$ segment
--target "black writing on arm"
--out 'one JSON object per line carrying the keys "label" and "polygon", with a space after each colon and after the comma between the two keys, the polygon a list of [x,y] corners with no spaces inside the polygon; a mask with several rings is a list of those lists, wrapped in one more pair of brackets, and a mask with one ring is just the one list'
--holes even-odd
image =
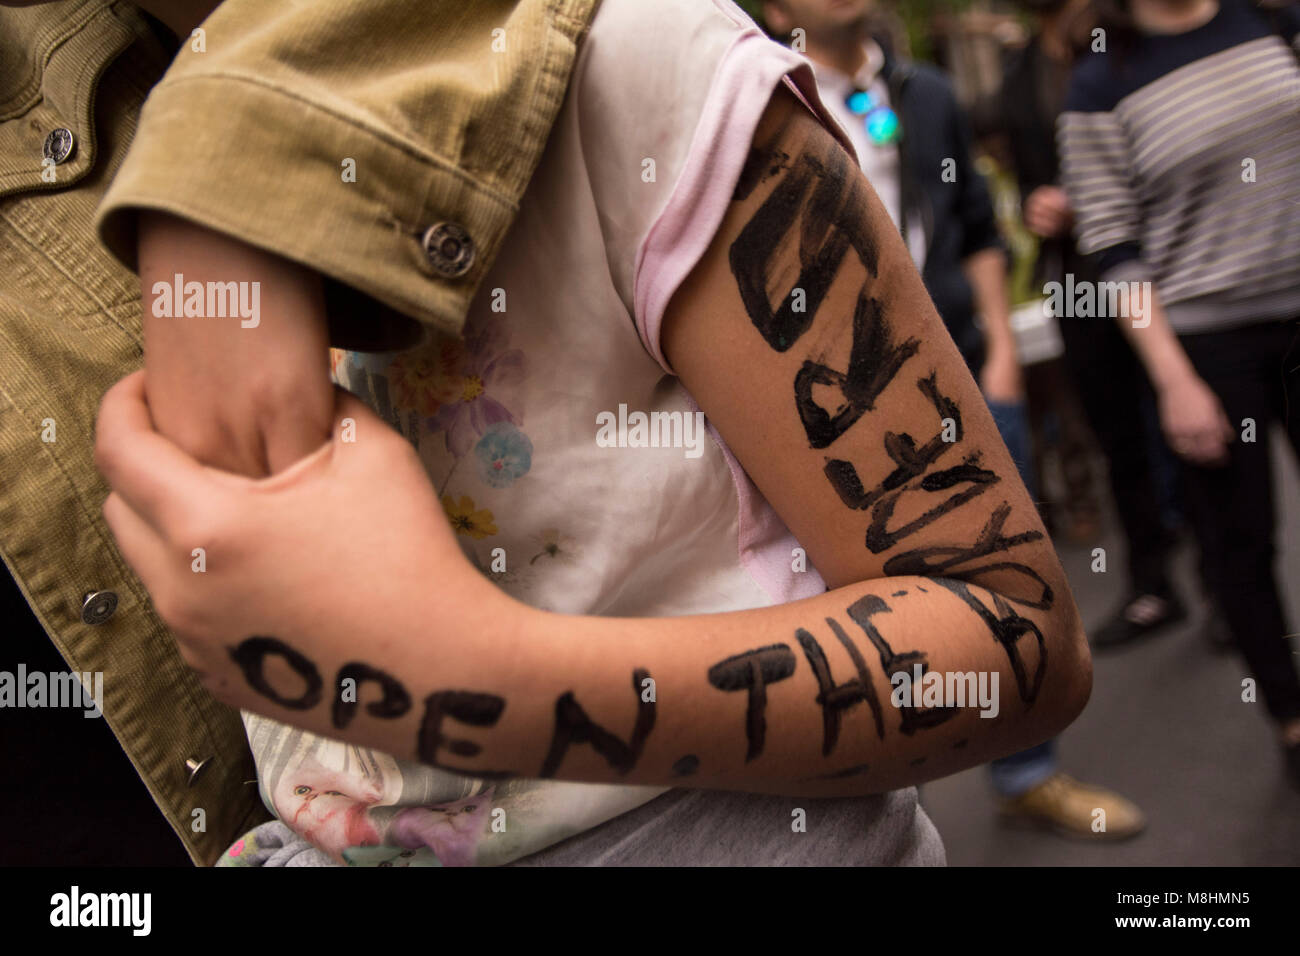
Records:
{"label": "black writing on arm", "polygon": [[633,672],[632,687],[637,706],[636,719],[630,739],[626,742],[591,719],[577,701],[572,692],[563,693],[557,701],[555,711],[555,727],[551,747],[545,759],[539,777],[550,778],[555,776],[570,746],[576,743],[590,744],[618,773],[625,775],[634,768],[644,748],[647,739],[655,724],[656,704],[653,698],[647,698],[642,692],[643,683],[651,676],[646,670],[638,669]]}
{"label": "black writing on arm", "polygon": [[[730,251],[730,262],[744,306],[754,325],[770,346],[780,352],[788,349],[806,332],[850,249],[873,276],[877,272],[877,246],[860,212],[863,187],[861,179],[831,150],[821,158],[803,152],[790,168],[788,157],[778,149],[752,151],[736,195],[746,199],[760,177],[768,178],[782,171],[788,172],[742,230]],[[798,272],[773,305],[768,288],[788,248],[793,247],[798,257]],[[792,294],[797,288],[807,296],[802,306]]]}
{"label": "black writing on arm", "polygon": [[762,753],[765,745],[767,686],[790,677],[795,672],[796,658],[787,644],[777,644],[730,657],[714,665],[708,672],[708,680],[713,687],[725,691],[747,691],[745,731],[747,739],[746,761],[751,761]]}
{"label": "black writing on arm", "polygon": [[[849,730],[883,741],[892,732],[915,738],[947,725],[951,732],[923,738],[956,751],[966,745],[953,707],[886,707],[876,688],[881,677],[931,672],[931,650],[909,633],[907,602],[944,603],[964,616],[1006,655],[1022,702],[1033,705],[1046,676],[1047,641],[1029,612],[1051,610],[1056,597],[1032,556],[1042,529],[1018,522],[994,455],[969,436],[980,419],[961,407],[971,388],[952,381],[952,343],[930,343],[921,328],[942,330],[928,303],[927,325],[911,321],[894,297],[897,251],[879,248],[869,216],[880,209],[845,153],[833,144],[824,150],[771,149],[751,157],[735,196],[753,214],[719,242],[710,280],[744,307],[726,309],[754,339],[750,357],[785,356],[775,416],[790,412],[783,441],[801,455],[803,440],[814,454],[809,475],[830,509],[863,527],[861,579],[893,576],[913,579],[818,610],[783,634],[765,633],[741,654],[733,646],[701,663],[708,701],[725,694],[737,707],[734,744],[749,765],[763,756],[795,693],[812,709],[812,780],[844,780],[872,775],[871,768],[850,753]],[[576,762],[593,755],[620,778],[629,776],[647,752],[656,724],[656,704],[638,691],[649,674],[634,667],[631,699],[580,696],[567,690],[555,697],[547,751],[512,772],[545,778],[570,776]],[[417,752],[424,763],[476,777],[510,776],[512,770],[481,770],[486,732],[497,726],[509,706],[504,696],[455,686],[424,697]],[[251,687],[280,706],[308,708],[322,700],[324,683],[312,663],[273,638],[251,638],[232,651]],[[370,691],[366,715],[382,720],[395,719],[417,706],[392,676],[354,661],[346,674]],[[685,746],[669,755],[655,751],[673,780],[716,773],[715,752]],[[303,682],[296,694],[276,689],[261,671],[262,657],[276,652]],[[334,705],[331,716],[335,728],[344,729],[361,705]],[[928,758],[914,750],[908,756],[913,767]],[[758,190],[780,176],[765,196]]]}
{"label": "black writing on arm", "polygon": [[[1014,606],[1047,611],[1054,606],[1053,588],[1019,550],[1044,539],[1038,527],[1011,528],[1012,504],[998,489],[1003,479],[968,440],[960,403],[940,381],[939,369],[903,316],[891,314],[892,291],[881,282],[882,251],[871,218],[866,182],[847,153],[828,137],[810,140],[800,152],[787,136],[788,123],[752,150],[732,201],[748,201],[760,186],[781,176],[736,233],[727,258],[749,323],[771,350],[785,354],[805,340],[812,343],[793,377],[791,401],[810,449],[824,453],[823,476],[845,510],[868,516],[862,546],[880,559],[883,576],[925,576],[962,601],[1007,655],[1022,702],[1033,704],[1046,672],[1047,650],[1040,628]],[[821,625],[799,628],[794,636],[818,684],[815,702],[823,712],[822,755],[833,755],[844,716],[860,709],[880,740],[889,725],[908,735],[938,727],[957,715],[953,707],[901,708],[897,724],[887,720],[873,689],[868,657],[886,678],[930,668],[924,650],[895,651],[874,622],[892,610],[884,598],[868,594],[844,610],[853,632],[831,616]],[[742,654],[714,666],[711,683],[722,690],[751,689],[745,721],[749,762],[763,751],[767,676]],[[884,413],[881,406],[903,399],[898,390],[918,391],[930,417],[919,427],[914,412],[906,424],[872,422],[880,446],[868,448],[854,427]],[[856,283],[845,363],[831,360],[826,329],[810,335],[822,313],[826,323],[838,323],[845,296],[830,294],[834,284]],[[836,679],[823,649],[825,629],[847,654],[854,671]],[[828,780],[867,772],[864,764],[823,776]],[[723,667],[735,668],[733,681],[724,686],[713,677]],[[988,516],[972,531],[973,509],[983,506]],[[1032,668],[1022,652],[1027,640],[1036,653]],[[771,658],[784,644],[761,649]]]}
{"label": "black writing on arm", "polygon": [[[513,771],[480,768],[460,762],[449,765],[445,753],[468,761],[482,754],[483,746],[471,738],[452,736],[451,725],[458,724],[473,728],[493,728],[499,721],[508,703],[504,697],[482,691],[447,689],[428,694],[420,721],[416,749],[421,762],[449,771],[485,779],[508,779],[519,775]],[[559,695],[554,706],[555,720],[550,747],[536,776],[543,778],[555,777],[572,745],[588,744],[621,776],[633,771],[655,724],[656,702],[641,691],[651,675],[639,667],[632,672],[632,687],[637,710],[631,737],[625,741],[590,717],[570,690]],[[279,638],[253,635],[228,650],[251,689],[274,703],[292,710],[307,711],[321,705],[325,682],[315,662]],[[399,719],[411,709],[411,696],[398,678],[368,664],[349,661],[338,670],[330,719],[334,729],[343,730],[351,723],[359,706],[360,687],[367,682],[379,686],[382,697],[366,705],[367,714],[382,720]],[[279,658],[303,684],[296,696],[275,686],[267,674],[267,658]],[[699,758],[688,754],[674,763],[673,774],[686,777],[698,770]]]}
{"label": "black writing on arm", "polygon": [[[788,351],[811,326],[828,290],[853,251],[864,272],[853,315],[849,361],[843,371],[810,358],[799,368],[793,384],[794,402],[811,448],[822,450],[835,445],[890,387],[917,387],[934,410],[934,430],[920,442],[908,432],[885,431],[881,450],[894,467],[868,488],[852,461],[828,453],[824,474],[846,508],[869,511],[872,517],[863,543],[874,554],[892,554],[886,574],[940,574],[959,579],[973,578],[988,568],[961,566],[1042,538],[1038,529],[1007,535],[1000,528],[1011,508],[1004,502],[994,523],[974,541],[945,543],[906,551],[899,547],[922,530],[998,485],[1002,477],[980,464],[978,453],[964,455],[961,407],[939,387],[937,370],[923,362],[917,338],[899,336],[883,302],[887,289],[874,296],[880,254],[868,223],[865,182],[839,145],[827,141],[820,155],[804,152],[759,207],[730,248],[730,263],[749,319],[765,340],[777,351]],[[901,499],[935,500],[919,516],[891,528],[890,521]],[[1052,591],[1029,567],[1022,568],[1039,588],[1028,600],[1035,607],[1050,608]],[[748,167],[780,171],[786,166],[762,160],[778,147],[756,147]],[[777,279],[784,272],[782,251],[799,261],[794,284]],[[803,290],[803,311],[795,312],[796,290]],[[775,283],[779,295],[775,307],[769,290]],[[825,396],[828,389],[835,398],[832,406]]]}

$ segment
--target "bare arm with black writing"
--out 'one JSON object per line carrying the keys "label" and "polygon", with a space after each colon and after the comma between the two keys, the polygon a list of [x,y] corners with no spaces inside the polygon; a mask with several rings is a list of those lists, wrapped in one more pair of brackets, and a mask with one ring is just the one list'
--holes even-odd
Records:
{"label": "bare arm with black writing", "polygon": [[[881,203],[838,143],[786,93],[770,103],[724,223],[665,316],[663,343],[669,362],[830,586],[824,595],[771,608],[674,618],[619,619],[540,612],[508,597],[464,561],[414,450],[356,401],[342,396],[336,414],[356,421],[357,445],[335,443],[283,475],[255,485],[199,472],[141,434],[139,389],[127,379],[104,404],[100,463],[117,492],[105,508],[110,524],[209,687],[226,700],[304,728],[475,776],[513,775],[815,795],[879,792],[943,776],[1046,740],[1072,722],[1088,699],[1092,673],[1085,638],[1060,564],[986,408]],[[897,693],[901,675],[972,675],[999,693],[989,705]],[[184,553],[196,538],[211,541],[209,571],[201,585],[173,572],[165,556]],[[182,506],[186,496],[204,498],[202,518]],[[350,677],[358,690],[350,702],[336,691]]]}

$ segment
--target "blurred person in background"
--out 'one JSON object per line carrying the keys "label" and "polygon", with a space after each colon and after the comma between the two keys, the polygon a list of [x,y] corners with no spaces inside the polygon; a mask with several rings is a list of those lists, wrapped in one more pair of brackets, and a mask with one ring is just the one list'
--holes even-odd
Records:
{"label": "blurred person in background", "polygon": [[1102,281],[1134,283],[1118,319],[1155,389],[1162,426],[1172,451],[1182,459],[1188,511],[1201,549],[1207,582],[1253,674],[1281,741],[1292,781],[1300,785],[1300,689],[1274,572],[1276,518],[1271,475],[1269,428],[1282,422],[1293,449],[1300,453],[1300,340],[1300,64],[1296,47],[1300,15],[1294,7],[1263,9],[1246,0],[1104,0],[1099,8],[1107,49],[1084,56],[1074,70],[1059,130],[1062,170],[1081,252],[1097,255]]}
{"label": "blurred person in background", "polygon": [[[1123,601],[1105,624],[1089,633],[1094,648],[1118,647],[1160,631],[1185,619],[1186,610],[1171,582],[1170,567],[1173,538],[1164,521],[1168,507],[1152,507],[1161,497],[1160,464],[1166,454],[1162,439],[1148,428],[1149,416],[1133,412],[1150,406],[1154,398],[1141,366],[1117,325],[1065,312],[1056,317],[1065,349],[1064,359],[1084,410],[1108,462],[1111,491],[1124,538],[1128,581]],[[1019,0],[1034,22],[1032,39],[1008,63],[1001,100],[1003,119],[1023,201],[1025,227],[1041,239],[1034,277],[1039,283],[1065,282],[1068,274],[1078,284],[1098,281],[1095,257],[1081,255],[1069,233],[1076,219],[1061,181],[1054,126],[1065,102],[1071,68],[1077,52],[1089,44],[1096,17],[1088,0]]]}
{"label": "blurred person in background", "polygon": [[[872,0],[767,0],[761,10],[769,33],[788,40],[799,28],[825,104],[853,142],[862,168],[903,237],[941,317],[979,385],[1025,485],[1034,494],[1022,377],[1011,327],[1007,285],[1007,252],[997,229],[992,200],[971,156],[971,135],[948,78],[933,67],[896,58],[884,32],[877,29]],[[1140,809],[1118,793],[1080,783],[1058,770],[1054,740],[989,764],[1003,819],[1094,839],[1122,839],[1139,833],[1146,824]],[[1091,827],[1094,808],[1106,809],[1107,831],[1097,834]]]}

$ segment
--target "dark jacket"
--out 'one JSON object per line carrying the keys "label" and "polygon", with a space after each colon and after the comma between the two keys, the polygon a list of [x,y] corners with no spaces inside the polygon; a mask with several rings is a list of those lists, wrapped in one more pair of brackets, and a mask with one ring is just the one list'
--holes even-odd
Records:
{"label": "dark jacket", "polygon": [[[1071,67],[1056,62],[1044,53],[1038,36],[1034,36],[1024,48],[1012,54],[1006,62],[1000,100],[1003,127],[1007,135],[1022,202],[1036,189],[1045,185],[1060,185],[1060,173],[1056,139],[1056,121],[1063,107]],[[1076,281],[1094,281],[1098,278],[1095,257],[1080,254],[1071,235],[1040,240],[1034,275],[1036,282],[1062,281],[1067,272],[1075,275]]]}
{"label": "dark jacket", "polygon": [[[986,248],[1006,249],[996,223],[992,200],[982,177],[973,165],[971,132],[947,77],[935,68],[894,58],[884,38],[877,38],[886,55],[882,75],[889,88],[890,102],[900,118],[900,155],[902,204],[904,209],[918,211],[926,233],[926,257],[922,273],[925,285],[955,342],[969,363],[982,347],[982,334],[974,327],[974,293],[962,269],[963,260]],[[956,181],[946,181],[943,174],[946,160],[951,159]]]}

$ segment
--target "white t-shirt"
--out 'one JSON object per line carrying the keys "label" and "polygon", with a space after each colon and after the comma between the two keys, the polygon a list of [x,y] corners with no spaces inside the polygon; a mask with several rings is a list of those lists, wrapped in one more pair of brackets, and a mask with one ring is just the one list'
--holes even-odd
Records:
{"label": "white t-shirt", "polygon": [[[774,90],[785,81],[820,110],[807,61],[768,39],[730,0],[603,0],[581,45],[565,103],[515,222],[469,313],[464,340],[442,338],[398,354],[335,353],[333,374],[415,444],[467,555],[502,589],[529,605],[564,613],[623,616],[671,616],[761,607],[820,594],[826,587],[816,570],[791,571],[793,538],[711,427],[697,432],[698,408],[664,362],[658,331],[668,299],[704,253],[723,218],[760,117]],[[664,835],[649,835],[670,804],[696,823],[744,829],[745,808],[771,815],[781,798],[537,780],[487,781],[401,760],[245,715],[264,799],[279,818],[344,863],[505,864],[568,839],[566,863],[594,859],[609,845],[609,820],[624,814],[620,860],[664,861]],[[910,789],[878,797],[828,802],[820,835],[803,843],[840,856],[827,862],[942,862],[942,848]],[[635,447],[635,412],[680,424],[681,447]],[[791,835],[787,808],[783,826],[744,848],[774,861]],[[738,859],[695,840],[674,862],[729,862]],[[627,437],[622,447],[607,447],[606,438]],[[504,829],[492,824],[503,809]]]}

